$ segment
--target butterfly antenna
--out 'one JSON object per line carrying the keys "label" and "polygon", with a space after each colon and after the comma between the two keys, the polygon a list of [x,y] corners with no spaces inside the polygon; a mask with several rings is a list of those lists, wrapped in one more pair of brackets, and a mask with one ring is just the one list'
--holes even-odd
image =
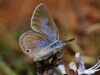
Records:
{"label": "butterfly antenna", "polygon": [[75,40],[75,37],[72,38],[66,41],[63,42],[65,43],[69,43]]}

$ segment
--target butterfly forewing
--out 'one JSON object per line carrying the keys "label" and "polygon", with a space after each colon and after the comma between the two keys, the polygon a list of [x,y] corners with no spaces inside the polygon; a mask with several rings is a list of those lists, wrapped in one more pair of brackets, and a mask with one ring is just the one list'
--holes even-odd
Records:
{"label": "butterfly forewing", "polygon": [[37,55],[40,57],[43,56],[42,53],[38,55],[38,52],[42,50],[44,48],[50,44],[50,40],[47,40],[49,39],[45,37],[45,34],[44,36],[39,33],[35,31],[31,30],[31,31],[26,32],[23,34],[21,36],[19,40],[20,45],[24,53],[33,58],[34,61],[34,59],[39,60],[34,57]]}
{"label": "butterfly forewing", "polygon": [[40,33],[42,33],[48,36],[50,38],[48,39],[55,40],[59,38],[58,33],[58,31],[52,17],[48,11],[45,5],[43,4],[41,4],[37,6],[32,16],[31,21],[31,25],[32,29]]}

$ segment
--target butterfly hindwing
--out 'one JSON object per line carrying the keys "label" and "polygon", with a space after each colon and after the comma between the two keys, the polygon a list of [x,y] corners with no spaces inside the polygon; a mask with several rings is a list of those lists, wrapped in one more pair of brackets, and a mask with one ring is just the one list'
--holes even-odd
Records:
{"label": "butterfly hindwing", "polygon": [[55,40],[59,38],[58,33],[57,27],[56,26],[54,22],[52,17],[48,11],[48,10],[44,4],[41,4],[37,6],[32,16],[31,21],[31,25],[32,29],[40,33],[42,33],[48,36],[51,40]]}
{"label": "butterfly hindwing", "polygon": [[[36,58],[34,57],[36,53],[37,55],[39,51],[42,50],[42,49],[50,44],[50,40],[49,40],[44,36],[39,33],[35,32],[37,31],[31,30],[27,32],[26,32],[20,36],[19,41],[21,47],[24,53],[31,57]],[[34,53],[34,55],[31,54]],[[41,55],[42,57],[42,54]]]}

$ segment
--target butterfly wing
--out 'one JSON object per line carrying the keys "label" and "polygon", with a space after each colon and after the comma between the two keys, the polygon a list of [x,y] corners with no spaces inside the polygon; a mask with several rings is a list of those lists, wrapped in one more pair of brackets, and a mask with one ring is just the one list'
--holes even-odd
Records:
{"label": "butterfly wing", "polygon": [[31,21],[31,25],[32,29],[40,33],[47,35],[51,40],[55,40],[59,38],[58,31],[56,26],[54,22],[52,17],[48,11],[46,7],[42,2],[41,4],[37,6],[32,16]]}
{"label": "butterfly wing", "polygon": [[41,35],[41,34],[33,30],[26,32],[20,36],[19,41],[19,43],[24,53],[29,56],[33,58],[34,61],[40,60],[36,57],[39,56],[37,57],[42,57],[43,56],[41,52],[41,54],[38,54],[42,49],[50,44],[50,40],[48,40],[48,39],[45,35]]}

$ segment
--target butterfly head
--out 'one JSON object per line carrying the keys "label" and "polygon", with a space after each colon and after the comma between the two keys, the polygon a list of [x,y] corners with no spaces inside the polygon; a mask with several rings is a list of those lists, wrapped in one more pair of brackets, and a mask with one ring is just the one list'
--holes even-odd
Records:
{"label": "butterfly head", "polygon": [[52,43],[50,46],[50,48],[58,49],[59,48],[63,47],[63,45],[64,45],[61,41],[57,40],[53,42]]}

